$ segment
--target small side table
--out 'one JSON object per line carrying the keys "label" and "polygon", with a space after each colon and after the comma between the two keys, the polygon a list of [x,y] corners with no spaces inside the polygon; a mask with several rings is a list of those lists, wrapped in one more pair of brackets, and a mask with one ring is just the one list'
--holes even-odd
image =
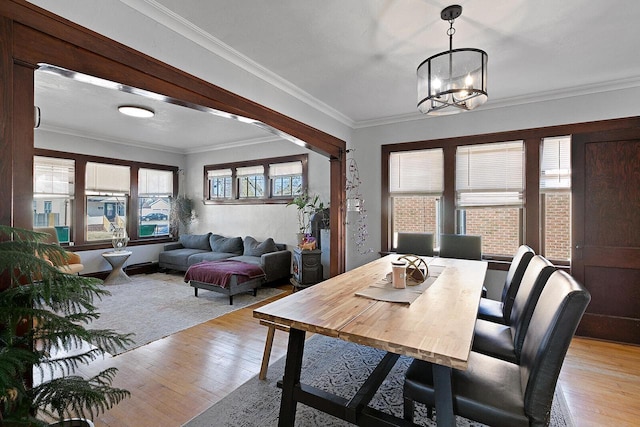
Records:
{"label": "small side table", "polygon": [[101,254],[109,263],[112,266],[112,270],[108,277],[104,281],[104,285],[115,285],[130,282],[131,278],[123,271],[123,265],[132,253],[131,251],[110,251]]}

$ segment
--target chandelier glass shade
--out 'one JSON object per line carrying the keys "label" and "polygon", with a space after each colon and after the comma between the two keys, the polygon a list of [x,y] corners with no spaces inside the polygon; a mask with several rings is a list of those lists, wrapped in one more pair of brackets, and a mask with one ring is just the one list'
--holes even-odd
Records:
{"label": "chandelier glass shade", "polygon": [[[450,46],[449,50],[432,56],[421,63],[417,69],[418,93],[418,102],[417,106],[420,112],[432,115],[440,115],[456,113],[465,110],[471,110],[487,101],[487,70],[488,54],[482,50],[472,48],[452,49],[452,39],[455,32],[453,25],[454,18],[461,14],[461,6],[450,6],[442,11],[441,18],[450,22],[451,26],[448,32],[450,39]],[[450,7],[459,9],[451,11]]]}

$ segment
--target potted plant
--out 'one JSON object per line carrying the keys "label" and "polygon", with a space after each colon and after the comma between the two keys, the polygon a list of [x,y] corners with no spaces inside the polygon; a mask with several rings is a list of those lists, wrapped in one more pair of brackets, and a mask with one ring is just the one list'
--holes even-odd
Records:
{"label": "potted plant", "polygon": [[190,226],[197,218],[195,211],[193,200],[183,195],[179,195],[171,201],[171,208],[170,217],[173,222],[173,227],[178,235],[181,231],[188,234]]}
{"label": "potted plant", "polygon": [[303,192],[292,199],[286,206],[294,206],[297,208],[298,224],[298,243],[301,244],[310,233],[310,219],[315,210],[314,206],[319,198],[317,195],[312,197],[308,194],[307,190],[304,190]]}
{"label": "potted plant", "polygon": [[100,286],[101,280],[64,273],[53,266],[65,257],[65,251],[59,245],[42,243],[46,234],[0,225],[0,426],[38,426],[75,417],[90,418],[110,408],[130,395],[129,391],[111,386],[118,369],[109,368],[88,379],[74,374],[77,368],[107,353],[113,353],[131,342],[130,336],[119,334],[111,330],[88,329],[88,324],[99,316],[93,303],[94,299],[110,294]]}

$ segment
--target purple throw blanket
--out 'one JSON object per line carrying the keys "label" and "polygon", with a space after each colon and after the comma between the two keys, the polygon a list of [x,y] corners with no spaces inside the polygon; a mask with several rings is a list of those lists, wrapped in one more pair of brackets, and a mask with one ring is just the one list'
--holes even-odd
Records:
{"label": "purple throw blanket", "polygon": [[249,280],[260,277],[265,275],[263,269],[258,265],[232,260],[223,260],[219,261],[204,261],[190,266],[185,274],[184,281],[188,282],[191,280],[217,285],[228,289],[232,276],[236,275],[238,284],[243,283]]}

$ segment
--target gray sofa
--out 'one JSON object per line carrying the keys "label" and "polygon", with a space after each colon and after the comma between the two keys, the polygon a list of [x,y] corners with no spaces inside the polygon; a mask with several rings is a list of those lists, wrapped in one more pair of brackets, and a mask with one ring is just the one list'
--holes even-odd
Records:
{"label": "gray sofa", "polygon": [[289,278],[291,271],[291,253],[284,244],[276,244],[271,237],[262,242],[258,242],[252,236],[247,236],[244,240],[240,237],[226,237],[211,233],[197,235],[189,234],[180,236],[179,241],[165,245],[164,250],[159,255],[159,267],[164,270],[171,270],[186,271],[191,265],[203,261],[215,261],[229,259],[260,265],[265,272],[267,282]]}

